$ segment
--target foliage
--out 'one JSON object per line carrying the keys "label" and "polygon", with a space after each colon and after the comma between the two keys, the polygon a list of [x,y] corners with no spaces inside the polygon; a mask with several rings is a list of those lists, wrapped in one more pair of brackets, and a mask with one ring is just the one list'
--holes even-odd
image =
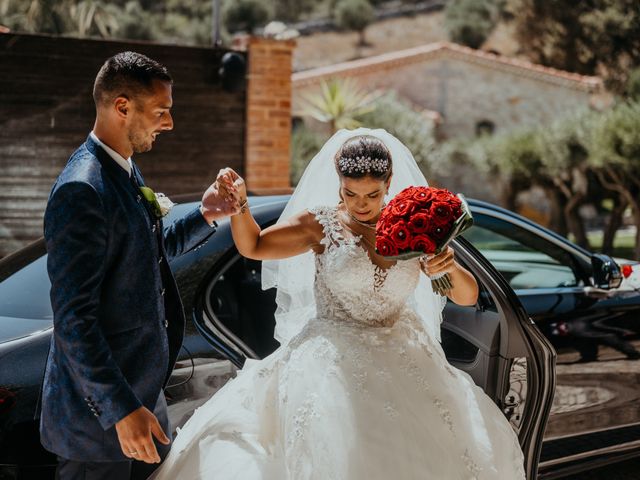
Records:
{"label": "foliage", "polygon": [[64,0],[59,1],[49,0],[31,0],[27,1],[11,0],[1,0],[0,9],[2,16],[2,23],[11,29],[31,33],[70,34],[81,36],[94,36],[111,37],[118,29],[118,19],[120,12],[120,8],[105,1],[99,0],[82,0],[78,1]]}
{"label": "foliage", "polygon": [[[640,231],[640,102],[623,102],[606,112],[582,111],[543,127],[529,128],[471,140],[455,140],[439,145],[430,156],[441,172],[456,171],[462,165],[472,165],[482,175],[491,177],[503,190],[503,200],[509,208],[515,208],[513,195],[535,185],[544,189],[578,243],[589,246],[584,224],[579,214],[579,207],[588,203],[603,211],[603,204],[613,204],[605,237],[612,247],[614,235],[626,206],[630,207],[639,233]],[[636,237],[635,257],[640,259],[640,233]],[[554,224],[559,231],[564,230]]]}
{"label": "foliage", "polygon": [[629,75],[625,94],[627,98],[631,100],[640,101],[640,67],[633,70]]}
{"label": "foliage", "polygon": [[311,117],[323,123],[328,123],[332,133],[342,128],[354,129],[360,126],[359,117],[374,110],[374,102],[381,95],[377,92],[370,92],[360,87],[353,79],[331,79],[321,83],[319,91],[303,94],[300,98],[301,109],[293,115]]}
{"label": "foliage", "polygon": [[296,22],[304,15],[312,12],[316,4],[316,2],[312,0],[273,0],[274,14],[275,19],[288,23]]}
{"label": "foliage", "polygon": [[599,121],[594,123],[594,127],[590,133],[590,141],[588,145],[590,163],[596,167],[611,166],[618,166],[631,174],[635,172],[635,181],[640,182],[640,102],[631,103],[624,102],[604,114]]}
{"label": "foliage", "polygon": [[328,139],[328,137],[312,131],[302,125],[294,127],[291,138],[291,168],[290,172],[292,185],[297,185],[305,169],[311,160],[319,151],[324,144]]}
{"label": "foliage", "polygon": [[535,62],[561,69],[588,75],[600,74],[606,78],[608,86],[620,93],[624,90],[628,73],[631,67],[640,65],[640,10],[636,0],[595,0],[587,2],[576,2],[572,0],[509,0],[506,8],[512,16],[517,38],[523,53]]}
{"label": "foliage", "polygon": [[371,128],[383,128],[398,138],[410,150],[425,176],[430,177],[429,157],[434,148],[435,143],[432,120],[399,100],[395,93],[389,93],[379,98],[374,104],[376,109],[359,117],[362,125]]}
{"label": "foliage", "polygon": [[451,0],[446,4],[445,11],[445,23],[450,39],[455,42],[466,45],[472,48],[479,48],[494,29],[499,19],[500,9],[495,0]]}
{"label": "foliage", "polygon": [[272,13],[262,0],[230,0],[225,3],[223,16],[226,27],[230,32],[237,32],[241,31],[251,33],[257,28],[265,25],[272,18]]}
{"label": "foliage", "polygon": [[371,4],[368,0],[340,0],[335,9],[334,14],[336,22],[339,28],[357,31],[360,35],[359,45],[366,44],[364,34],[365,28],[375,20],[375,12]]}

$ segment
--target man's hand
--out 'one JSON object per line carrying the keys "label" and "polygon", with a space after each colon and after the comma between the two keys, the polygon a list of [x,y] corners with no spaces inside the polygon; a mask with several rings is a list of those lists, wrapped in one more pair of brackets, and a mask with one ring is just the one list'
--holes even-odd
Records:
{"label": "man's hand", "polygon": [[153,435],[163,444],[168,445],[170,441],[163,431],[156,417],[146,407],[140,407],[118,422],[115,426],[119,441],[124,455],[130,458],[148,463],[159,463],[160,459],[152,437]]}
{"label": "man's hand", "polygon": [[[238,213],[240,207],[236,197],[223,186],[218,179],[203,193],[202,201],[201,212],[209,224],[216,220]],[[228,169],[223,169],[217,174],[219,179],[221,174]]]}

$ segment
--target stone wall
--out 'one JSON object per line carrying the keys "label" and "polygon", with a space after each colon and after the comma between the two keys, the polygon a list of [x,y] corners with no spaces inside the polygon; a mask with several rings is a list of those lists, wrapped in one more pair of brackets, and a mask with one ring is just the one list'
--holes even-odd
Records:
{"label": "stone wall", "polygon": [[584,77],[447,43],[436,43],[421,47],[294,74],[294,110],[297,109],[297,100],[308,91],[318,89],[321,80],[333,77],[352,77],[368,89],[394,90],[415,106],[438,112],[442,118],[440,130],[444,138],[474,136],[479,124],[493,125],[495,132],[507,130],[517,126],[546,124],[575,110],[602,101],[601,81],[593,77]]}

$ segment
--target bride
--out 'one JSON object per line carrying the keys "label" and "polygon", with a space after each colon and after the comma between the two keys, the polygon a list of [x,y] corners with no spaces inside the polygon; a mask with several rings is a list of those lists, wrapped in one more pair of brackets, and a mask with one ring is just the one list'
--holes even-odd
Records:
{"label": "bride", "polygon": [[323,479],[525,479],[522,454],[517,437],[501,412],[467,374],[449,365],[439,342],[441,312],[447,300],[433,293],[426,273],[449,272],[454,286],[448,298],[461,305],[474,305],[479,289],[473,276],[456,262],[451,248],[434,257],[391,263],[375,253],[375,224],[385,200],[409,185],[427,185],[410,152],[394,137],[383,130],[360,129],[335,133],[311,162],[277,224],[261,231],[247,206],[244,181],[229,168],[222,172],[218,181],[244,205],[241,212],[231,218],[232,236],[241,255],[263,261],[263,288],[277,287],[276,335],[283,345],[263,361],[248,361],[237,377],[197,410],[178,434],[168,458],[153,477],[157,479]]}

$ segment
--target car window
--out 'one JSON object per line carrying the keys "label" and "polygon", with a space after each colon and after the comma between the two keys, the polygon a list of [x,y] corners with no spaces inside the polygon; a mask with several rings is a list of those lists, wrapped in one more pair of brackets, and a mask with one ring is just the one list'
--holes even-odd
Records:
{"label": "car window", "polygon": [[581,282],[574,269],[574,260],[568,252],[557,245],[534,233],[509,222],[484,215],[475,215],[474,220],[474,226],[463,234],[494,266],[509,282],[513,289],[553,288],[579,286]]}
{"label": "car window", "polygon": [[46,255],[43,255],[11,275],[0,283],[0,316],[38,320],[52,321],[53,315],[49,294],[51,286],[46,268]]}

